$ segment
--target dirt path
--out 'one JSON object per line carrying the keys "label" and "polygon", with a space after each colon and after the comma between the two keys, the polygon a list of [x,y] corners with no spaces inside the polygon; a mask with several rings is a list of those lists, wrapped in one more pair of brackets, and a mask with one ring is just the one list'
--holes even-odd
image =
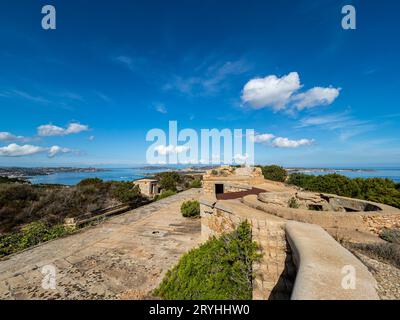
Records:
{"label": "dirt path", "polygon": [[[100,225],[86,229],[74,235],[47,243],[13,256],[9,259],[0,262],[0,299],[130,299],[146,298],[149,292],[157,286],[166,271],[176,263],[181,255],[200,243],[200,220],[184,219],[180,213],[180,206],[183,201],[190,199],[199,199],[201,189],[192,189],[110,219]],[[56,289],[42,289],[43,278],[42,268],[47,265],[54,266],[56,270]]]}

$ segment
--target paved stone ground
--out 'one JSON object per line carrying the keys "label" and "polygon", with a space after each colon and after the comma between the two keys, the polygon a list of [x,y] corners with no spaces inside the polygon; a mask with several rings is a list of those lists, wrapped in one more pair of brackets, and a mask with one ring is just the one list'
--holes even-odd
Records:
{"label": "paved stone ground", "polygon": [[[180,213],[180,206],[183,201],[190,199],[199,199],[201,189],[192,189],[136,209],[70,236],[52,241],[10,257],[8,260],[0,261],[0,299],[142,299],[149,298],[151,292],[159,283],[167,270],[176,264],[182,254],[199,244],[200,240],[200,219],[186,219]],[[42,289],[42,283],[44,276],[41,272],[44,265],[52,265],[56,267],[56,290]]]}
{"label": "paved stone ground", "polygon": [[378,286],[377,290],[379,297],[383,300],[400,300],[400,270],[394,266],[385,263],[371,258],[357,251],[355,252],[357,256],[368,268],[375,278]]}

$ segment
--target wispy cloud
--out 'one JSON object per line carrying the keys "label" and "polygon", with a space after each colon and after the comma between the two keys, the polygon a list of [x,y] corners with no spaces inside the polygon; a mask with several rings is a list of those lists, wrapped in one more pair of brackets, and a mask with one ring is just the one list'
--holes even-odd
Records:
{"label": "wispy cloud", "polygon": [[210,95],[218,92],[229,85],[230,77],[242,74],[248,71],[250,68],[249,64],[243,60],[236,60],[238,61],[219,62],[212,64],[198,66],[194,71],[195,75],[186,76],[178,75],[174,75],[162,88],[167,91],[175,90],[181,93],[191,95]]}
{"label": "wispy cloud", "polygon": [[359,120],[354,117],[348,112],[341,112],[343,113],[330,114],[317,116],[313,116],[307,117],[300,119],[300,124],[296,126],[296,128],[317,127],[324,129],[338,132],[339,138],[342,140],[346,140],[357,135],[370,131],[375,129],[375,125],[371,121]]}
{"label": "wispy cloud", "polygon": [[131,71],[136,71],[140,68],[145,64],[147,63],[147,59],[143,57],[123,55],[120,55],[112,58],[113,61],[123,66]]}
{"label": "wispy cloud", "polygon": [[154,105],[154,109],[158,112],[163,114],[167,114],[168,110],[167,112],[167,109],[164,104],[160,103],[158,103]]}
{"label": "wispy cloud", "polygon": [[71,123],[65,128],[53,125],[52,124],[42,125],[37,128],[38,135],[41,137],[52,136],[63,136],[73,134],[75,134],[89,130],[89,126],[80,124],[81,123],[73,122],[75,123]]}
{"label": "wispy cloud", "polygon": [[51,101],[41,96],[37,95],[33,95],[25,91],[20,90],[16,90],[12,89],[14,90],[8,90],[1,92],[0,91],[0,95],[1,97],[10,98],[18,98],[27,100],[33,102],[43,104],[49,104]]}

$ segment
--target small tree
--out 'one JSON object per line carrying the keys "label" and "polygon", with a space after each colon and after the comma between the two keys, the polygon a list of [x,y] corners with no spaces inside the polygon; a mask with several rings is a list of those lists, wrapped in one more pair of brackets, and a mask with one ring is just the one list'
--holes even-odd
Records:
{"label": "small tree", "polygon": [[130,182],[117,182],[119,183],[115,183],[114,188],[112,192],[113,197],[120,201],[120,202],[131,205],[136,205],[142,201],[143,199],[141,195],[140,189],[138,185],[134,185]]}
{"label": "small tree", "polygon": [[269,166],[265,166],[261,167],[264,178],[270,180],[274,181],[283,182],[286,180],[287,174],[286,170],[283,168],[279,166],[275,165],[271,165]]}
{"label": "small tree", "polygon": [[192,181],[190,185],[191,188],[200,188],[202,187],[202,183],[200,179],[196,179]]}
{"label": "small tree", "polygon": [[185,217],[199,217],[200,215],[200,204],[199,202],[194,200],[195,201],[185,201],[181,206],[181,212],[184,218]]}

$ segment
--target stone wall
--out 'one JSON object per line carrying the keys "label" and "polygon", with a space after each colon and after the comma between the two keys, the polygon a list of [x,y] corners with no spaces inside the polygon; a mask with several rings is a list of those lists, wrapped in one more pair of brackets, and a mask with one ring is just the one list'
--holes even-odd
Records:
{"label": "stone wall", "polygon": [[389,229],[400,228],[400,215],[396,214],[381,215],[377,214],[368,214],[370,215],[366,215],[362,216],[363,221],[367,229],[371,232],[376,234],[380,234],[381,231],[386,228]]}

